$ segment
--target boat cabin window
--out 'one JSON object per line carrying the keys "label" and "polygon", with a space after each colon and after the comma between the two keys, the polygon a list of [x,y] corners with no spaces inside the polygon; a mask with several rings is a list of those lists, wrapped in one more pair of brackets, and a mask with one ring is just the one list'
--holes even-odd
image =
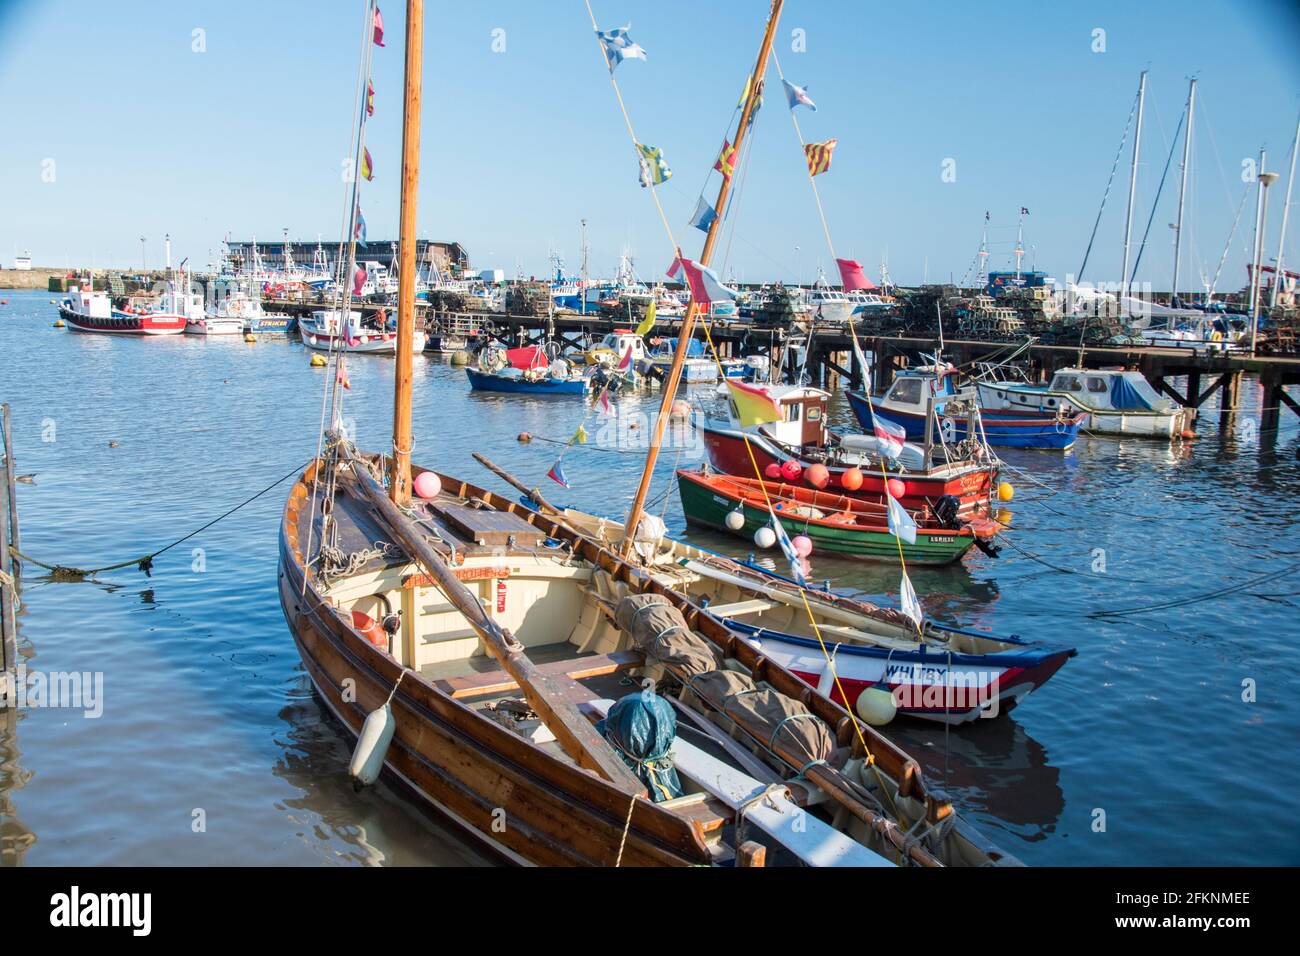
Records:
{"label": "boat cabin window", "polygon": [[809,422],[815,422],[821,420],[821,406],[813,405],[807,409],[806,420]]}
{"label": "boat cabin window", "polygon": [[797,403],[793,403],[785,406],[785,421],[790,422],[798,422],[800,419],[801,404]]}
{"label": "boat cabin window", "polygon": [[1053,389],[1075,392],[1082,391],[1083,386],[1078,377],[1071,375],[1058,375],[1053,384]]}
{"label": "boat cabin window", "polygon": [[917,378],[903,378],[896,381],[887,398],[897,402],[915,405],[920,403],[921,397],[921,380]]}
{"label": "boat cabin window", "polygon": [[1087,378],[1087,387],[1089,392],[1098,393],[1104,393],[1108,391],[1108,387],[1104,378],[1093,376]]}

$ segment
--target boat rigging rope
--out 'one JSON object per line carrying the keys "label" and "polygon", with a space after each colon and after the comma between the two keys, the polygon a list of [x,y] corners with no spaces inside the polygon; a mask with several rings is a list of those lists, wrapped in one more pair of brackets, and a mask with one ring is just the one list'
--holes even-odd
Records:
{"label": "boat rigging rope", "polygon": [[153,559],[213,526],[269,492],[285,481],[303,472],[313,459],[309,460],[207,523],[157,550],[136,558],[93,569],[83,569],[75,566],[42,562],[12,547],[9,549],[11,554],[25,561],[48,570],[56,579],[69,580],[78,580],[105,572],[135,566],[149,575],[152,569]]}
{"label": "boat rigging rope", "polygon": [[1076,285],[1081,282],[1097,233],[1100,222],[1128,136],[1137,108],[1137,97],[1135,97],[1132,105],[1127,123],[1112,166],[1103,197],[1085,253],[1075,281]]}

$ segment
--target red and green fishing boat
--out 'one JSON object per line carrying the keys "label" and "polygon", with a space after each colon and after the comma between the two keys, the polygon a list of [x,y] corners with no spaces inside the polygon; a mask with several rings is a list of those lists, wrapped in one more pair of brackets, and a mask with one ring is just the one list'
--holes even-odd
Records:
{"label": "red and green fishing boat", "polygon": [[[885,505],[842,494],[792,484],[680,469],[677,474],[684,514],[689,522],[752,538],[760,528],[771,526],[774,511],[789,535],[803,534],[813,541],[813,550],[872,560],[898,561],[900,545],[907,564],[942,565],[958,561],[975,545],[977,535],[983,540],[991,538],[999,526],[988,518],[959,519],[944,527],[925,507],[910,513],[917,526],[915,544],[894,536],[889,529]],[[736,518],[727,521],[731,512],[743,516],[743,524]]]}
{"label": "red and green fishing boat", "polygon": [[878,439],[870,435],[839,434],[827,427],[828,392],[810,387],[782,385],[762,389],[783,412],[783,420],[754,425],[742,425],[733,402],[728,405],[726,417],[706,414],[697,422],[711,465],[720,472],[745,477],[756,477],[755,470],[769,478],[774,468],[797,466],[802,471],[820,463],[828,469],[830,487],[857,499],[882,502],[888,481],[903,482],[900,500],[907,509],[919,509],[949,495],[959,500],[961,514],[987,513],[998,476],[997,458],[975,441],[958,447],[940,448],[932,440],[920,445],[908,443],[894,461],[881,454]]}

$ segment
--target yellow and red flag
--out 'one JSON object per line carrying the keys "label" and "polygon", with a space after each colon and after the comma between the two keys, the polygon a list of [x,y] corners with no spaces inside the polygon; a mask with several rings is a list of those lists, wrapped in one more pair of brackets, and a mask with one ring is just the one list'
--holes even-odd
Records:
{"label": "yellow and red flag", "polygon": [[833,139],[820,143],[805,144],[804,148],[810,176],[816,176],[829,170],[832,162],[832,153],[837,144],[837,139]]}
{"label": "yellow and red flag", "polygon": [[724,137],[724,142],[714,168],[722,173],[725,178],[729,180],[734,172],[736,160],[736,148]]}
{"label": "yellow and red flag", "polygon": [[341,354],[338,359],[338,366],[336,379],[338,384],[346,390],[350,390],[350,380],[344,363],[344,359]]}
{"label": "yellow and red flag", "polygon": [[743,426],[751,426],[784,420],[785,414],[781,407],[765,388],[728,379],[726,383],[730,392],[730,397],[738,418]]}
{"label": "yellow and red flag", "polygon": [[363,153],[361,171],[361,175],[368,181],[373,180],[373,165],[371,157],[367,149],[363,147]]}
{"label": "yellow and red flag", "polygon": [[366,111],[368,116],[372,116],[374,112],[374,90],[372,82],[368,79],[367,84]]}

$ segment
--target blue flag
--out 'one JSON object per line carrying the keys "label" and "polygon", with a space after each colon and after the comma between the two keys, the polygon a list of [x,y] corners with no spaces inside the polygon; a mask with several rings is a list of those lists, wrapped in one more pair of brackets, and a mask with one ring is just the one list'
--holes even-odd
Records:
{"label": "blue flag", "polygon": [[557,460],[547,474],[547,476],[567,489],[570,485],[562,469],[561,461]]}
{"label": "blue flag", "polygon": [[698,200],[696,209],[691,220],[690,225],[707,233],[711,225],[717,217],[717,215],[713,207],[701,196]]}
{"label": "blue flag", "polygon": [[623,59],[635,58],[646,60],[646,51],[632,40],[628,35],[630,23],[626,27],[603,32],[598,30],[597,35],[603,47],[609,62],[609,66],[611,73]]}

